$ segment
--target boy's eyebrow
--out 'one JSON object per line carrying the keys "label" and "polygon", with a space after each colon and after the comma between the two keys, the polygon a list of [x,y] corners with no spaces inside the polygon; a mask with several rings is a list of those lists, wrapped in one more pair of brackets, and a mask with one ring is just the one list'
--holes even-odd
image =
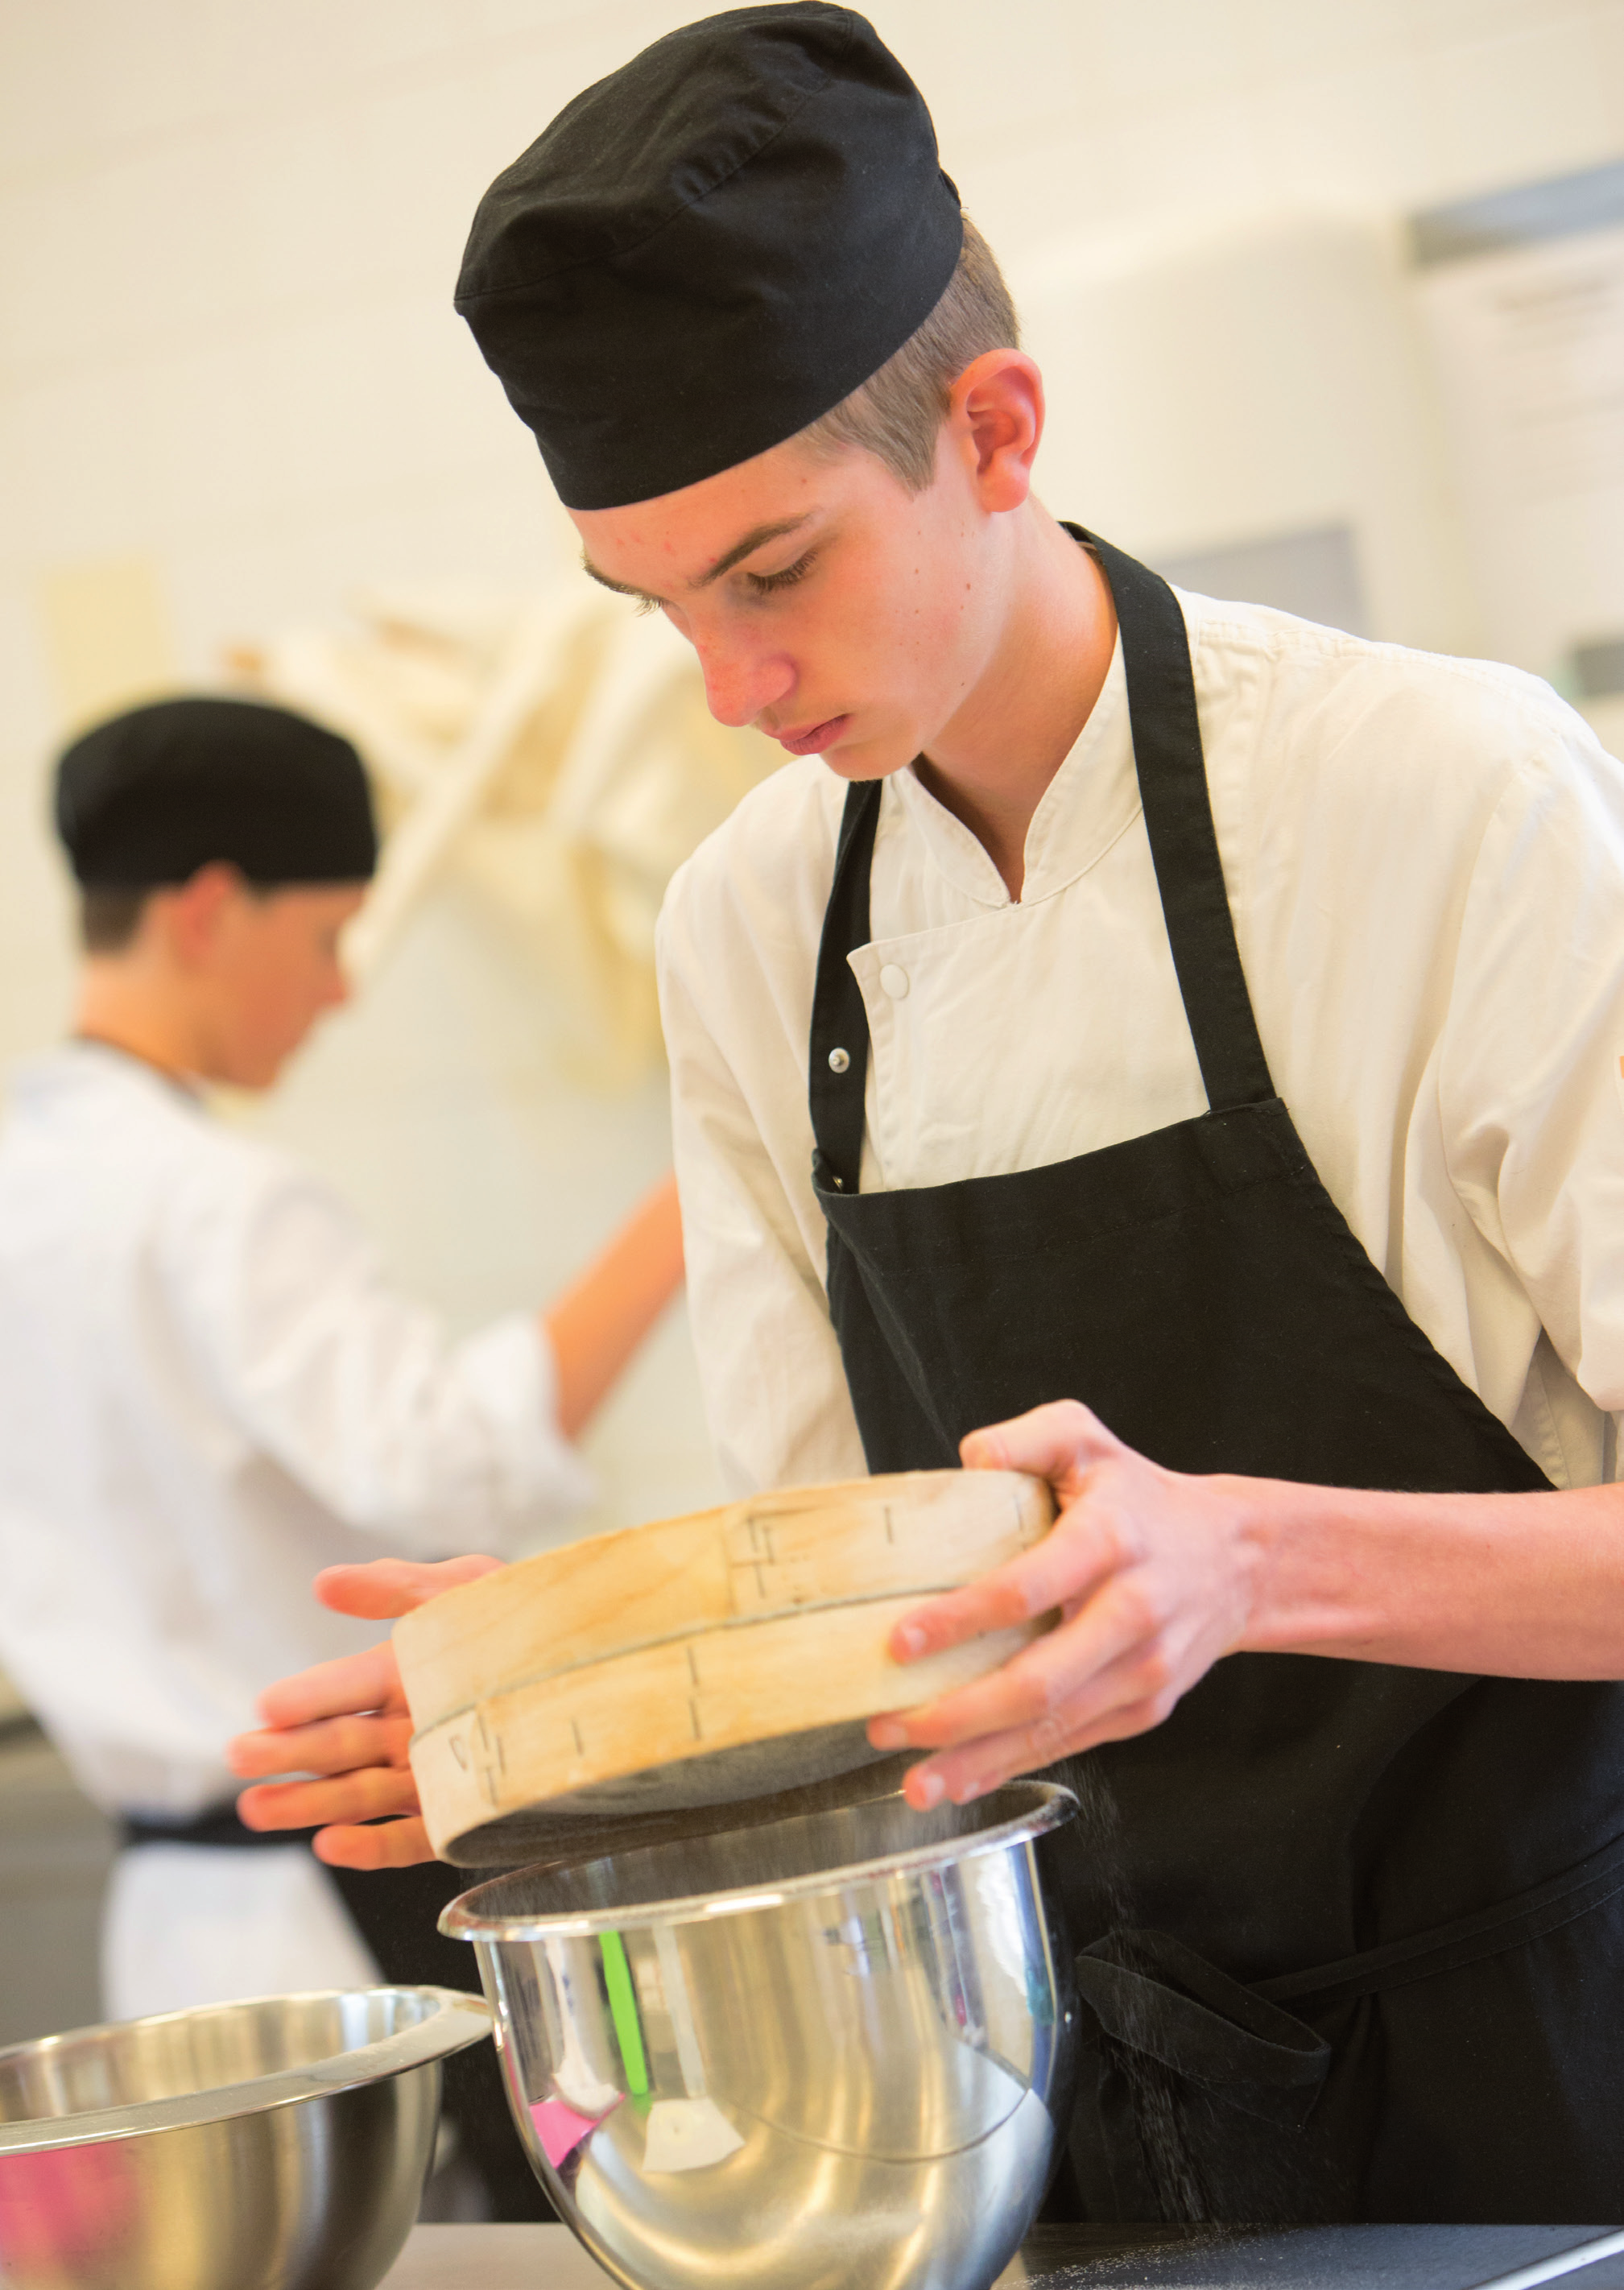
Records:
{"label": "boy's eyebrow", "polygon": [[690,584],[692,589],[701,589],[711,584],[766,542],[796,531],[807,522],[812,512],[807,511],[799,516],[760,524],[746,534],[696,581]]}
{"label": "boy's eyebrow", "polygon": [[656,605],[661,601],[636,589],[617,581],[596,567],[583,550],[581,560],[583,572],[596,582],[616,594],[633,598],[642,603]]}
{"label": "boy's eyebrow", "polygon": [[[796,531],[807,522],[813,512],[808,511],[797,516],[764,523],[748,532],[697,580],[686,584],[692,591],[709,586],[768,541]],[[613,592],[656,605],[663,600],[617,581],[595,566],[583,551],[582,568],[591,579]]]}

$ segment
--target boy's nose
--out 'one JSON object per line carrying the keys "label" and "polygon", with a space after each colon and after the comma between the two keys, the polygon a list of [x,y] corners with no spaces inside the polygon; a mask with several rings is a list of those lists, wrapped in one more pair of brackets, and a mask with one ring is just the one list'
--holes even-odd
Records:
{"label": "boy's nose", "polygon": [[764,711],[788,698],[796,681],[793,666],[782,658],[756,658],[724,646],[700,646],[700,659],[709,710],[716,721],[734,729],[750,725]]}

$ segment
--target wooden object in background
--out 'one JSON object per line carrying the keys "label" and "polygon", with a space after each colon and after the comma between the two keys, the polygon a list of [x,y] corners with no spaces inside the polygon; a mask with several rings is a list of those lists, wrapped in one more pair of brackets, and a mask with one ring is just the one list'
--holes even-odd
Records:
{"label": "wooden object in background", "polygon": [[1053,1518],[1049,1489],[1020,1473],[938,1471],[790,1490],[562,1547],[445,1594],[396,1623],[394,1639],[415,1729],[411,1758],[431,1838],[444,1858],[476,1864],[538,1848],[560,1823],[651,1814],[754,1798],[845,1772],[871,1759],[863,1721],[882,1710],[924,1702],[996,1667],[1043,1626],[1023,1625],[902,1668],[885,1651],[892,1626],[919,1601],[988,1572],[1039,1540]]}

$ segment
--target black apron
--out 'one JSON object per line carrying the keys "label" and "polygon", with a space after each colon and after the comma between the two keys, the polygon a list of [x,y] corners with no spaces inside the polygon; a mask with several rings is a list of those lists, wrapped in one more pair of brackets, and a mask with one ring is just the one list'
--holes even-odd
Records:
{"label": "black apron", "polygon": [[[1296,1655],[1224,1658],[1156,1729],[1056,1769],[1084,1791],[1084,1815],[1053,1840],[1049,1864],[1072,1926],[1089,2043],[1072,2135],[1075,2206],[1089,2217],[1604,2222],[1624,2217],[1624,1687],[1498,1679]],[[1198,1117],[1047,1167],[907,1191],[860,1192],[868,1027],[847,954],[869,941],[869,871],[882,783],[849,790],[820,955],[809,1061],[815,1184],[827,1219],[828,1300],[868,1464],[876,1471],[953,1465],[963,1434],[1061,1396],[1083,1399],[1118,1437],[1164,1466],[1372,1488],[1533,1491],[1549,1483],[1411,1321],[1320,1183],[1270,1079],[1236,948],[1211,814],[1185,625],[1170,589],[1121,553],[1082,533],[1107,572],[1119,613],[1140,788],[1168,936],[1211,1109]],[[1053,980],[1045,1029],[1090,989],[1084,978]]]}

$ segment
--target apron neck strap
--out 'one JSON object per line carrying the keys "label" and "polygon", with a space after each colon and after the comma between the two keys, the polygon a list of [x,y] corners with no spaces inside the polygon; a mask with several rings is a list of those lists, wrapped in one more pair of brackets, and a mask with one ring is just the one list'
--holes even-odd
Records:
{"label": "apron neck strap", "polygon": [[1216,1112],[1268,1099],[1275,1093],[1241,964],[1212,819],[1185,621],[1173,591],[1161,577],[1100,539],[1069,524],[1066,529],[1092,550],[1106,576],[1116,608],[1125,669],[1136,771],[1170,947],[1210,1107]]}
{"label": "apron neck strap", "polygon": [[869,1040],[868,1020],[861,993],[846,957],[870,940],[869,896],[871,861],[884,781],[852,782],[844,805],[833,883],[820,945],[810,1046],[809,1093],[815,1141],[814,1181],[825,1189],[854,1194],[859,1190]]}

